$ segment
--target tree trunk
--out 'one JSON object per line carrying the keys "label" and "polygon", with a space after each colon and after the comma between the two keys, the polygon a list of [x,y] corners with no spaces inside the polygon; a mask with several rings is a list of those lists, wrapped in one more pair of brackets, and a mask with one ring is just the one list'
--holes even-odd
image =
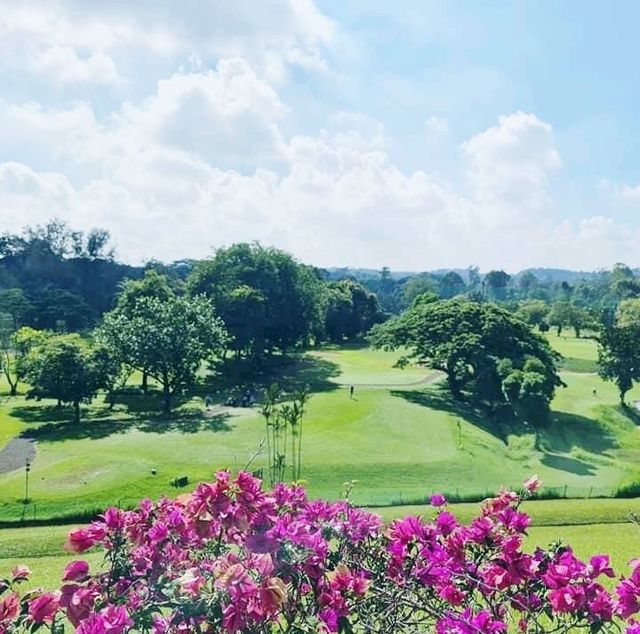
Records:
{"label": "tree trunk", "polygon": [[142,376],[141,388],[144,394],[148,394],[148,375],[146,371],[143,371]]}
{"label": "tree trunk", "polygon": [[165,414],[169,414],[171,411],[171,395],[168,378],[163,380],[163,410]]}
{"label": "tree trunk", "polygon": [[79,401],[74,401],[73,405],[74,409],[74,422],[79,424],[80,420],[80,405]]}
{"label": "tree trunk", "polygon": [[452,395],[454,398],[459,399],[461,394],[460,386],[456,378],[454,373],[447,373],[448,384]]}

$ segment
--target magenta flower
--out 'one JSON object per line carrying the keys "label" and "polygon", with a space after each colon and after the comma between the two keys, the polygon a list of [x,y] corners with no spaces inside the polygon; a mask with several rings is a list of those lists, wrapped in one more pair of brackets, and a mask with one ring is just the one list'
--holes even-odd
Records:
{"label": "magenta flower", "polygon": [[62,580],[65,581],[83,581],[88,577],[89,567],[88,563],[83,560],[74,560],[65,567]]}
{"label": "magenta flower", "polygon": [[34,623],[39,624],[45,623],[51,625],[60,606],[60,592],[53,593],[45,593],[32,600],[29,604],[28,613],[30,618]]}

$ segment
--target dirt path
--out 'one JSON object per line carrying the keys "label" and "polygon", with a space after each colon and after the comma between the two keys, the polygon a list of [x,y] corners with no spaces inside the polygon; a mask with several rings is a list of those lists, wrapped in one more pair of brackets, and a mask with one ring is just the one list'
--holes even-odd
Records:
{"label": "dirt path", "polygon": [[24,467],[27,461],[32,462],[36,455],[36,443],[32,440],[21,438],[12,438],[0,452],[0,474],[8,473]]}

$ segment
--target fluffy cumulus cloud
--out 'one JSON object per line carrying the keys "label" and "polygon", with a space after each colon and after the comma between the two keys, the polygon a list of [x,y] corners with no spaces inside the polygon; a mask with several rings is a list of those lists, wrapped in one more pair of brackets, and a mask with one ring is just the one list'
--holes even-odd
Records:
{"label": "fluffy cumulus cloud", "polygon": [[[169,260],[207,255],[214,246],[255,239],[293,251],[299,258],[319,265],[390,266],[409,270],[476,263],[513,269],[529,265],[606,266],[632,253],[638,232],[599,215],[573,224],[558,219],[551,185],[563,168],[551,125],[531,113],[509,113],[458,146],[456,172],[445,175],[401,167],[383,124],[361,112],[337,109],[312,131],[295,125],[302,116],[287,99],[293,76],[300,72],[317,85],[330,80],[332,48],[339,39],[339,28],[308,0],[273,0],[269,12],[255,12],[255,3],[244,0],[235,3],[199,2],[158,5],[144,0],[129,7],[116,3],[52,2],[44,12],[40,3],[7,3],[0,15],[0,49],[5,64],[20,64],[40,83],[30,99],[0,100],[0,224],[9,231],[56,215],[81,228],[104,226],[112,231],[121,257],[134,262],[153,257]],[[424,152],[454,140],[451,126],[445,119],[425,116]],[[134,83],[133,69],[143,67],[147,55],[149,72]],[[44,100],[56,84],[65,84],[54,99]],[[93,92],[81,93],[89,83],[102,85]],[[85,86],[69,98],[69,85]]]}

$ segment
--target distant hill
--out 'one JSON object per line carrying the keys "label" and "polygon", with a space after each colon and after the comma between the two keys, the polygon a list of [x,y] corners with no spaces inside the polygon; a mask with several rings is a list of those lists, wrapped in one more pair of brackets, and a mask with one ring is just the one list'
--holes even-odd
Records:
{"label": "distant hill", "polygon": [[[580,280],[596,279],[599,275],[599,271],[577,271],[566,269],[537,267],[539,268],[528,268],[511,275],[517,279],[526,273],[531,272],[542,282],[566,282],[572,284]],[[359,281],[380,280],[380,270],[363,268],[341,267],[331,267],[323,270],[326,270],[329,279],[336,280],[351,277]],[[456,272],[466,281],[468,281],[468,268],[441,268],[423,272],[409,271],[390,271],[391,278],[397,280],[418,275],[432,275],[438,277],[450,272]],[[634,274],[639,274],[640,270],[634,270]],[[487,274],[485,270],[481,275]]]}
{"label": "distant hill", "polygon": [[[361,268],[345,267],[332,267],[323,269],[327,274],[329,280],[338,280],[348,278],[353,278],[359,281],[372,280],[379,280],[381,276],[381,270]],[[397,280],[413,276],[418,274],[417,272],[395,271],[390,271],[390,275],[392,279]]]}
{"label": "distant hill", "polygon": [[575,271],[566,269],[546,268],[529,268],[518,272],[514,277],[518,278],[528,272],[532,273],[539,280],[543,282],[565,282],[572,284],[580,280],[588,280],[597,278],[599,273],[596,271]]}

